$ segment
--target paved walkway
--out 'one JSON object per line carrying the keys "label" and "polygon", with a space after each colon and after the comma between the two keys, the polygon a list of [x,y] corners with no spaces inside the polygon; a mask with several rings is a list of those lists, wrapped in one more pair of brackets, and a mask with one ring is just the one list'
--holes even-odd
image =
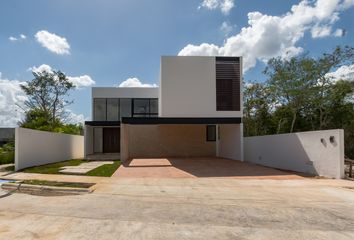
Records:
{"label": "paved walkway", "polygon": [[338,239],[350,240],[354,239],[354,189],[354,182],[339,180],[306,179],[296,180],[273,180],[214,178],[170,178],[166,179],[144,178],[106,178],[99,183],[95,193],[77,196],[44,197],[16,193],[0,199],[0,239],[120,239],[124,240],[142,239],[161,240],[188,239],[222,239],[270,239],[274,240],[323,239]]}
{"label": "paved walkway", "polygon": [[73,174],[85,174],[90,171],[101,166],[108,164],[112,164],[115,162],[111,161],[92,161],[85,163],[81,163],[80,165],[74,166],[65,166],[61,168],[60,173]]}
{"label": "paved walkway", "polygon": [[238,161],[221,158],[158,158],[156,159],[134,159],[121,165],[113,175],[113,177],[128,177],[137,178],[141,177],[166,178],[198,178],[202,177],[215,178],[231,178],[254,179],[302,179],[303,177],[295,173],[282,171],[249,163]]}

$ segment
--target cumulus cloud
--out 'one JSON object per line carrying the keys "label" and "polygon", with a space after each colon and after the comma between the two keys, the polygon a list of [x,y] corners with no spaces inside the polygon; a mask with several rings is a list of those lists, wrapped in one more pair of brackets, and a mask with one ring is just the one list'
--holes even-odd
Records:
{"label": "cumulus cloud", "polygon": [[136,87],[140,88],[149,87],[159,87],[155,84],[146,84],[145,82],[145,84],[141,82],[138,78],[134,77],[133,78],[129,78],[126,80],[122,82],[117,86],[115,87]]}
{"label": "cumulus cloud", "polygon": [[229,13],[234,6],[234,0],[203,0],[199,7],[197,8],[204,8],[210,10],[220,9],[222,13],[226,15],[229,14]]}
{"label": "cumulus cloud", "polygon": [[25,100],[28,100],[25,94],[20,87],[20,84],[24,84],[26,83],[16,80],[9,80],[2,77],[0,72],[0,127],[13,127],[17,126],[17,124],[22,118],[24,113],[23,109]]}
{"label": "cumulus cloud", "polygon": [[341,80],[354,81],[354,64],[350,65],[346,65],[339,67],[336,71],[326,74],[327,77],[331,78],[335,81]]}
{"label": "cumulus cloud", "polygon": [[230,25],[228,22],[224,21],[221,25],[220,27],[220,31],[226,36],[228,36],[233,30],[234,26]]}
{"label": "cumulus cloud", "polygon": [[312,39],[313,38],[323,38],[328,36],[331,35],[332,27],[327,25],[323,25],[325,26],[314,26],[311,30]]}
{"label": "cumulus cloud", "polygon": [[[80,76],[74,76],[76,77],[71,76],[67,76],[68,79],[73,83],[76,88],[80,88],[87,87],[91,86],[95,84],[95,81],[88,75],[84,75]],[[36,72],[37,73],[46,72],[51,73],[53,72],[53,68],[50,66],[46,64],[43,64],[37,67],[35,66],[28,68],[28,71]]]}
{"label": "cumulus cloud", "polygon": [[88,75],[81,75],[83,76],[74,77],[68,76],[69,81],[70,81],[78,88],[87,87],[91,86],[95,84],[95,81]]}
{"label": "cumulus cloud", "polygon": [[77,114],[72,111],[73,110],[68,109],[66,112],[67,115],[66,120],[67,123],[78,124],[82,124],[87,120],[89,119],[82,114]]}
{"label": "cumulus cloud", "polygon": [[66,39],[66,38],[57,35],[53,33],[51,33],[45,30],[40,30],[42,31],[38,31],[35,35],[36,40],[44,47],[48,49],[50,51],[59,55],[70,54],[70,46]]}
{"label": "cumulus cloud", "polygon": [[[297,55],[303,51],[303,49],[295,45],[304,37],[305,33],[319,26],[330,28],[339,18],[340,12],[354,5],[354,0],[323,0],[311,1],[303,0],[298,4],[292,6],[290,11],[283,15],[279,16],[274,16],[265,14],[258,12],[252,12],[248,13],[248,26],[242,28],[238,34],[231,36],[220,46],[208,43],[203,43],[199,45],[187,44],[177,55],[197,55],[208,56],[212,55],[227,56],[243,56],[243,60],[244,72],[256,65],[257,60],[266,61],[273,57],[282,56],[280,57],[289,58]],[[326,31],[320,31],[319,35],[327,35]]]}

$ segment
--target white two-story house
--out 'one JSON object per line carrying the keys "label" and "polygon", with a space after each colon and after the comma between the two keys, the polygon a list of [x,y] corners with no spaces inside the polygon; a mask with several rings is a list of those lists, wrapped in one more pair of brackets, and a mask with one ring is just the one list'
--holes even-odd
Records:
{"label": "white two-story house", "polygon": [[243,160],[242,104],[242,57],[237,57],[162,56],[161,63],[159,88],[92,88],[92,121],[85,122],[85,156],[106,153],[119,153],[122,161],[134,158],[181,157],[221,157],[238,160]]}

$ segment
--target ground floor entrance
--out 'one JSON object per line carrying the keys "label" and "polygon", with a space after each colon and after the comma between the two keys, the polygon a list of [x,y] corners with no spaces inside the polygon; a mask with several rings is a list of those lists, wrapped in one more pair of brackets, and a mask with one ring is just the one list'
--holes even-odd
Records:
{"label": "ground floor entrance", "polygon": [[103,153],[116,153],[120,152],[120,128],[103,128]]}
{"label": "ground floor entrance", "polygon": [[85,125],[85,157],[96,155],[109,154],[116,154],[120,153],[121,138],[120,133],[120,126],[93,126]]}

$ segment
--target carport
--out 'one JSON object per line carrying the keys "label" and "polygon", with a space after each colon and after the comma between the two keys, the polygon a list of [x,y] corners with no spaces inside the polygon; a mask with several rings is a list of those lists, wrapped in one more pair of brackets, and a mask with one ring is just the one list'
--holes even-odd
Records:
{"label": "carport", "polygon": [[163,118],[159,118],[123,118],[121,124],[121,158],[123,162],[138,158],[173,158],[218,157],[243,161],[243,138],[241,118]]}
{"label": "carport", "polygon": [[135,158],[124,162],[114,174],[113,177],[128,178],[227,178],[250,179],[300,179],[303,177],[296,173],[283,171],[250,163],[222,158],[212,157],[192,157],[190,158]]}

